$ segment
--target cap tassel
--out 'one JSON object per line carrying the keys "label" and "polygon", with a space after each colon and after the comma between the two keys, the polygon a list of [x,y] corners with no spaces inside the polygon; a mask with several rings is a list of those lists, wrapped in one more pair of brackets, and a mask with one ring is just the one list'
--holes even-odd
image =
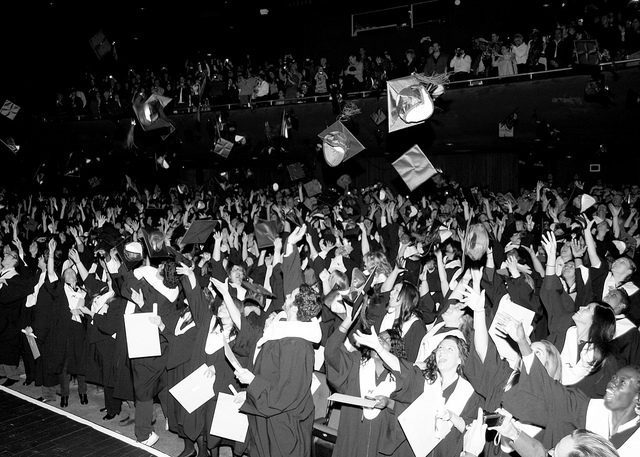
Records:
{"label": "cap tassel", "polygon": [[135,119],[131,119],[130,126],[127,135],[125,143],[126,148],[130,150],[131,150],[138,147],[134,144],[134,131],[136,123]]}

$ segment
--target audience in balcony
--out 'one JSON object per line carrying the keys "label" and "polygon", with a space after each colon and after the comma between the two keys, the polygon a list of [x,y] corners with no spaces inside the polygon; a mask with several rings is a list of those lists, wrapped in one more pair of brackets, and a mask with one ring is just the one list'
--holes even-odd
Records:
{"label": "audience in balcony", "polygon": [[[471,42],[460,46],[466,50],[452,55],[453,45],[428,36],[423,37],[401,56],[388,52],[360,47],[350,54],[345,65],[331,66],[326,57],[297,59],[291,54],[260,64],[249,54],[234,62],[211,54],[199,60],[187,60],[182,68],[163,66],[158,69],[130,67],[125,74],[96,75],[88,73],[67,90],[57,95],[53,102],[52,111],[57,115],[90,116],[96,118],[130,115],[130,100],[138,93],[165,95],[173,99],[168,112],[192,111],[196,105],[242,104],[246,106],[251,101],[276,100],[283,104],[285,100],[298,101],[300,97],[329,95],[333,84],[344,97],[346,93],[384,89],[387,80],[408,75],[414,72],[423,72],[429,75],[451,72],[453,81],[566,68],[575,62],[575,40],[597,40],[600,61],[617,60],[640,56],[640,19],[634,14],[591,7],[569,13],[565,22],[535,28],[528,34],[493,31],[488,41],[479,33]],[[518,69],[511,68],[511,54]]]}

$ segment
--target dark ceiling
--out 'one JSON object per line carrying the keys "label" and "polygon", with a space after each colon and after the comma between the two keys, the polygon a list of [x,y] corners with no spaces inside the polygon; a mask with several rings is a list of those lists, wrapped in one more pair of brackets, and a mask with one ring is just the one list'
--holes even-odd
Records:
{"label": "dark ceiling", "polygon": [[[423,6],[422,14],[432,22],[418,26],[413,30],[401,30],[397,40],[389,40],[375,33],[364,34],[355,39],[350,38],[351,13],[411,4],[409,1],[375,0],[190,0],[168,3],[139,0],[99,2],[95,1],[27,0],[0,2],[0,15],[4,20],[4,37],[0,45],[5,70],[0,74],[0,93],[31,102],[42,97],[51,97],[52,90],[74,84],[84,70],[107,69],[108,63],[99,63],[88,44],[89,37],[102,29],[110,40],[116,41],[120,65],[171,64],[203,51],[225,53],[233,57],[249,53],[259,60],[289,52],[299,55],[315,57],[326,54],[335,59],[342,59],[347,49],[362,45],[372,48],[378,47],[403,49],[414,45],[414,40],[425,34],[435,35],[451,47],[468,38],[472,32],[487,34],[495,28],[511,34],[520,28],[526,30],[531,24],[550,23],[561,14],[560,0],[533,0],[522,2],[507,0],[462,0],[459,6],[454,6],[454,0],[431,0]],[[260,16],[260,8],[270,9],[267,16]],[[562,3],[584,4],[577,0],[566,0]]]}

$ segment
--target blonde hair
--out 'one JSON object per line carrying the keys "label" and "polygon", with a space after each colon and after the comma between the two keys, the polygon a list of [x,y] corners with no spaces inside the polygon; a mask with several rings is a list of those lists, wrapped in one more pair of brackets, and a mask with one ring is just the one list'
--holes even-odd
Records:
{"label": "blonde hair", "polygon": [[558,349],[553,344],[546,340],[541,340],[533,343],[531,346],[538,345],[542,347],[546,354],[546,362],[544,365],[550,377],[559,382],[561,382],[562,374],[562,364],[561,355]]}
{"label": "blonde hair", "polygon": [[363,259],[365,266],[368,270],[370,265],[372,268],[378,266],[377,274],[381,274],[386,277],[392,272],[392,268],[386,256],[382,251],[376,251],[366,254]]}

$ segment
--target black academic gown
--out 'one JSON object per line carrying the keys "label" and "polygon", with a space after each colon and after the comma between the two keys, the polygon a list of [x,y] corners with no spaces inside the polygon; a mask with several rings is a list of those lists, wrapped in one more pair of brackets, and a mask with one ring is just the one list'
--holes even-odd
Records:
{"label": "black academic gown", "polygon": [[256,377],[247,389],[247,398],[241,410],[249,416],[249,429],[253,441],[251,451],[252,457],[308,457],[311,453],[311,440],[314,417],[314,405],[310,389],[314,363],[313,343],[300,338],[288,337],[283,339],[268,341],[262,346],[252,370]]}
{"label": "black academic gown", "polygon": [[87,322],[85,317],[82,317],[81,322],[74,321],[64,289],[64,281],[58,280],[52,283],[47,280],[39,292],[37,302],[33,327],[41,354],[42,379],[36,379],[37,383],[41,382],[44,386],[49,387],[57,385],[66,362],[68,374],[85,375],[87,366],[86,351],[87,346],[86,333]]}
{"label": "black academic gown", "polygon": [[[401,402],[410,404],[418,398],[424,391],[424,385],[425,379],[421,370],[406,360],[400,360],[401,369],[396,378],[397,382],[397,390],[395,396],[396,400]],[[448,457],[461,455],[463,441],[463,434],[458,431],[456,427],[452,427],[449,433],[436,446],[429,455],[429,457]],[[467,401],[460,415],[461,418],[469,425],[477,416],[478,407],[482,404],[482,399],[475,391]],[[446,388],[442,393],[445,403],[454,391],[459,381],[458,380]]]}
{"label": "black academic gown", "polygon": [[[375,419],[371,420],[364,418],[362,408],[345,404],[341,406],[340,420],[336,442],[333,453],[333,457],[344,457],[397,456],[413,456],[396,416],[401,412],[401,405],[398,401],[395,410],[384,408]],[[326,345],[325,354],[327,369],[327,381],[337,392],[352,396],[361,397],[360,386],[360,375],[361,355],[360,351],[348,352],[344,346],[346,334],[336,330],[329,338]],[[384,379],[390,371],[385,370],[377,381]]]}
{"label": "black academic gown", "polygon": [[27,296],[32,293],[35,281],[19,274],[6,280],[7,284],[0,287],[0,364],[18,366],[20,357],[21,333],[21,313],[23,313],[24,304]]}

